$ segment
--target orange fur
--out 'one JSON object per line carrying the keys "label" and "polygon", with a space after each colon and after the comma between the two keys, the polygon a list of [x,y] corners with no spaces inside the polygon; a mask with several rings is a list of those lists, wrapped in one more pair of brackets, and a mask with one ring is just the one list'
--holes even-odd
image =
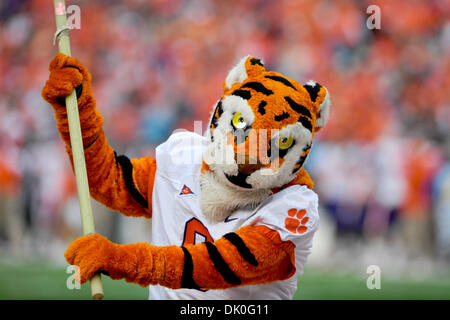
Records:
{"label": "orange fur", "polygon": [[[181,247],[173,246],[158,247],[145,243],[141,243],[121,245],[116,244],[97,234],[82,237],[72,242],[65,254],[67,262],[80,267],[81,284],[89,279],[98,271],[104,271],[113,279],[122,279],[144,286],[159,284],[174,289],[181,288],[181,282],[184,266],[184,254]],[[244,260],[234,245],[224,238],[217,240],[214,244],[230,268],[242,281],[241,285],[258,284],[287,279],[295,273],[294,246],[290,241],[282,241],[278,233],[265,226],[246,226],[236,232],[242,239],[258,261],[258,265],[254,266]],[[190,253],[194,264],[193,279],[202,289],[223,289],[236,286],[228,283],[216,269],[209,256],[205,243],[185,246]]]}
{"label": "orange fur", "polygon": [[[294,254],[294,245],[291,241],[282,242],[278,232],[272,230],[265,226],[247,226],[235,231],[242,239],[253,254],[258,262],[258,266],[254,266],[243,259],[236,248],[226,239],[222,238],[214,242],[215,245],[226,263],[242,282],[240,285],[261,284],[289,278],[295,271],[295,264],[292,263]],[[194,264],[194,268],[193,277],[195,281],[201,288],[210,289],[223,289],[233,287],[230,283],[226,282],[214,266],[210,259],[204,243],[196,245],[190,245],[186,246],[193,258]]]}

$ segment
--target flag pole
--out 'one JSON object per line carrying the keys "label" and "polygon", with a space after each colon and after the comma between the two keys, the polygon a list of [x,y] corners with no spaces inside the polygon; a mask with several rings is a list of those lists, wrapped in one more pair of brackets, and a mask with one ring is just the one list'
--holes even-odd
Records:
{"label": "flag pole", "polygon": [[[95,233],[94,221],[92,213],[88,181],[82,138],[77,101],[75,90],[73,90],[71,94],[65,98],[67,111],[71,145],[75,175],[79,201],[83,232],[86,235]],[[65,0],[54,0],[55,16],[57,29],[55,35],[55,40],[57,40],[59,52],[69,56],[71,56],[70,42],[67,21],[65,4]],[[102,283],[100,274],[96,274],[90,279],[92,296],[93,300],[101,300],[104,296]]]}

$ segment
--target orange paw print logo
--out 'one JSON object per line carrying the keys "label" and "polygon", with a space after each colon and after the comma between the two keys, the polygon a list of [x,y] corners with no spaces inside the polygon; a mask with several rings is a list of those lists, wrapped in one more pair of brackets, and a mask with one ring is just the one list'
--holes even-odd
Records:
{"label": "orange paw print logo", "polygon": [[294,208],[290,209],[289,209],[287,213],[289,217],[285,219],[285,225],[286,229],[293,233],[297,233],[302,234],[306,232],[307,231],[307,227],[305,226],[309,219],[306,215],[307,211],[304,209],[298,210]]}

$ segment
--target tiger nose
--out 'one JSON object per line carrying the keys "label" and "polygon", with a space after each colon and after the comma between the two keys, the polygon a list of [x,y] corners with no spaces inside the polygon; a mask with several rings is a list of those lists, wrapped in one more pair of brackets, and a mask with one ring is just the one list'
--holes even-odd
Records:
{"label": "tiger nose", "polygon": [[235,153],[235,159],[238,166],[239,171],[240,171],[246,174],[251,174],[256,171],[260,169],[263,165],[259,160],[246,154],[243,154]]}

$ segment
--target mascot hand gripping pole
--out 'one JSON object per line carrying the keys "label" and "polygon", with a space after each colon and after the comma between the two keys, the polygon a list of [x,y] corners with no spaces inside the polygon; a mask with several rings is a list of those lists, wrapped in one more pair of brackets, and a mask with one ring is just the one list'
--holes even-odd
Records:
{"label": "mascot hand gripping pole", "polygon": [[276,72],[267,71],[260,60],[251,56],[245,57],[230,71],[223,84],[224,93],[214,108],[206,135],[200,135],[190,132],[173,133],[167,141],[156,148],[156,156],[133,159],[117,154],[109,145],[103,129],[103,118],[96,108],[89,71],[76,59],[59,53],[50,64],[50,75],[41,95],[54,108],[57,127],[72,162],[70,139],[64,97],[76,89],[89,184],[92,197],[109,208],[128,216],[152,218],[152,244],[142,243],[118,245],[98,234],[84,236],[71,243],[65,254],[67,262],[80,267],[81,283],[85,282],[97,272],[105,273],[113,279],[120,279],[150,287],[150,299],[292,299],[297,287],[297,275],[301,274],[308,255],[311,251],[313,236],[319,225],[318,198],[313,189],[313,182],[304,168],[315,134],[327,123],[331,102],[326,88],[311,80],[303,85]]}

